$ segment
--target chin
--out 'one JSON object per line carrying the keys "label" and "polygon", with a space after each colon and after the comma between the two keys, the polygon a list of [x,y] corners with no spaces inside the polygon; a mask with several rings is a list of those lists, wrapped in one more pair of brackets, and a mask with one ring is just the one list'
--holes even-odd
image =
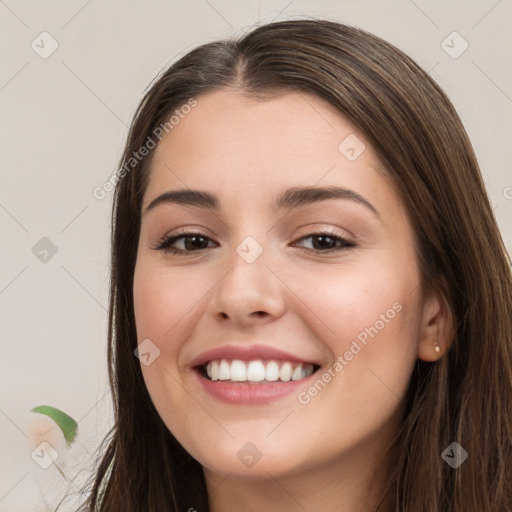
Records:
{"label": "chin", "polygon": [[293,444],[286,444],[282,438],[273,443],[268,440],[242,441],[231,439],[221,444],[217,438],[215,443],[210,443],[206,446],[197,446],[191,449],[185,448],[205,469],[220,475],[230,475],[230,478],[251,479],[267,479],[271,477],[278,477],[289,476],[312,468],[315,463],[307,453]]}

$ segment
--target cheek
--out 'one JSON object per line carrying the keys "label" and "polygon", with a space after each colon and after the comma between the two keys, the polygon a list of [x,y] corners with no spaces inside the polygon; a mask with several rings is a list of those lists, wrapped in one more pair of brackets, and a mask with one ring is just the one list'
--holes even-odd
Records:
{"label": "cheek", "polygon": [[324,274],[306,275],[301,284],[302,294],[307,305],[302,314],[310,326],[315,326],[315,334],[330,351],[332,359],[329,366],[339,363],[333,370],[337,375],[343,373],[344,378],[337,380],[335,386],[346,385],[367,401],[369,392],[378,394],[379,388],[386,393],[386,387],[398,396],[402,396],[406,389],[417,353],[419,296],[414,284],[417,280],[413,267],[409,268],[396,263],[373,268],[369,266],[358,268],[332,269]]}
{"label": "cheek", "polygon": [[176,274],[146,262],[142,259],[138,260],[134,275],[134,309],[137,337],[139,345],[139,352],[144,347],[150,347],[152,358],[149,365],[141,358],[141,367],[146,386],[158,410],[168,400],[175,401],[180,399],[176,393],[169,393],[169,390],[175,389],[175,378],[179,375],[178,356],[184,341],[187,335],[184,331],[187,325],[186,318],[197,299],[184,285]]}
{"label": "cheek", "polygon": [[[348,264],[344,267],[333,267],[309,273],[302,271],[300,281],[289,276],[289,281],[297,283],[294,289],[309,309],[309,316],[314,315],[317,319],[315,323],[323,325],[321,340],[330,333],[335,341],[335,348],[342,349],[346,341],[375,326],[379,332],[394,332],[405,325],[410,327],[414,323],[411,315],[418,305],[415,284],[418,281],[413,269],[399,263],[389,264],[383,262],[378,266]],[[365,339],[363,334],[360,338]]]}
{"label": "cheek", "polygon": [[[178,339],[176,333],[180,331],[186,323],[187,316],[200,301],[207,289],[207,283],[201,286],[202,281],[186,270],[171,271],[161,266],[145,262],[143,258],[138,260],[134,275],[134,309],[138,341],[150,338],[161,344],[168,338]],[[166,351],[170,348],[178,348],[174,343],[172,347],[165,346]]]}
{"label": "cheek", "polygon": [[[184,390],[180,382],[183,376],[183,368],[179,367],[179,353],[190,334],[191,324],[187,320],[207,290],[207,282],[203,291],[195,278],[195,287],[189,286],[193,275],[182,269],[172,272],[167,268],[153,264],[142,257],[137,260],[134,276],[134,309],[138,344],[148,339],[158,347],[157,356],[149,365],[141,364],[144,381],[153,403],[162,418],[170,430],[181,439],[188,437],[187,426],[193,424],[193,416],[200,414],[195,403]],[[179,418],[172,414],[172,411],[180,411]]]}

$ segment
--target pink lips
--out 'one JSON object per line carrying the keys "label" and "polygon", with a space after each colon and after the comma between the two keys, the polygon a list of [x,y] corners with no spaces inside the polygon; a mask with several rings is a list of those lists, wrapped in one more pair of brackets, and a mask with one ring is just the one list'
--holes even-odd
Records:
{"label": "pink lips", "polygon": [[284,382],[277,381],[273,382],[250,383],[246,382],[235,383],[221,380],[213,381],[204,376],[201,367],[206,363],[213,360],[226,359],[247,361],[259,359],[266,360],[286,361],[317,365],[317,362],[303,359],[286,352],[270,347],[262,345],[242,346],[226,345],[205,352],[191,361],[190,365],[193,369],[203,388],[209,395],[225,403],[241,405],[252,405],[269,403],[294,393],[296,394],[303,388],[310,385],[311,380],[315,373],[301,380]]}

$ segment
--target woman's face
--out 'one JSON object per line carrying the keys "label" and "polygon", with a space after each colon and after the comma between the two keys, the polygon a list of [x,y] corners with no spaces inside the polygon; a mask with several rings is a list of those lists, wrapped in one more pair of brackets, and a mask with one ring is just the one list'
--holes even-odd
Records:
{"label": "woman's face", "polygon": [[181,117],[157,147],[143,201],[142,220],[134,280],[134,304],[141,365],[147,389],[163,421],[185,449],[205,467],[206,472],[253,478],[294,474],[342,463],[367,465],[381,454],[398,427],[401,405],[415,361],[421,353],[425,306],[420,297],[420,281],[413,244],[413,234],[404,208],[387,179],[377,171],[377,156],[362,134],[325,101],[309,94],[291,92],[265,101],[248,100],[230,91],[217,91],[197,98],[197,105]]}

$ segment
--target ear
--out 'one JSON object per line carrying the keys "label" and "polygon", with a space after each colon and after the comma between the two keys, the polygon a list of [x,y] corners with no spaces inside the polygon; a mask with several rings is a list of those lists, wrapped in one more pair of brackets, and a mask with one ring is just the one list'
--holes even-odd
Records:
{"label": "ear", "polygon": [[[431,294],[428,298],[424,300],[423,311],[421,323],[418,350],[418,358],[424,361],[434,362],[440,359],[449,349],[453,340],[455,332],[452,312],[447,301],[442,293],[438,292]],[[438,352],[436,349],[437,345],[439,348]]]}

